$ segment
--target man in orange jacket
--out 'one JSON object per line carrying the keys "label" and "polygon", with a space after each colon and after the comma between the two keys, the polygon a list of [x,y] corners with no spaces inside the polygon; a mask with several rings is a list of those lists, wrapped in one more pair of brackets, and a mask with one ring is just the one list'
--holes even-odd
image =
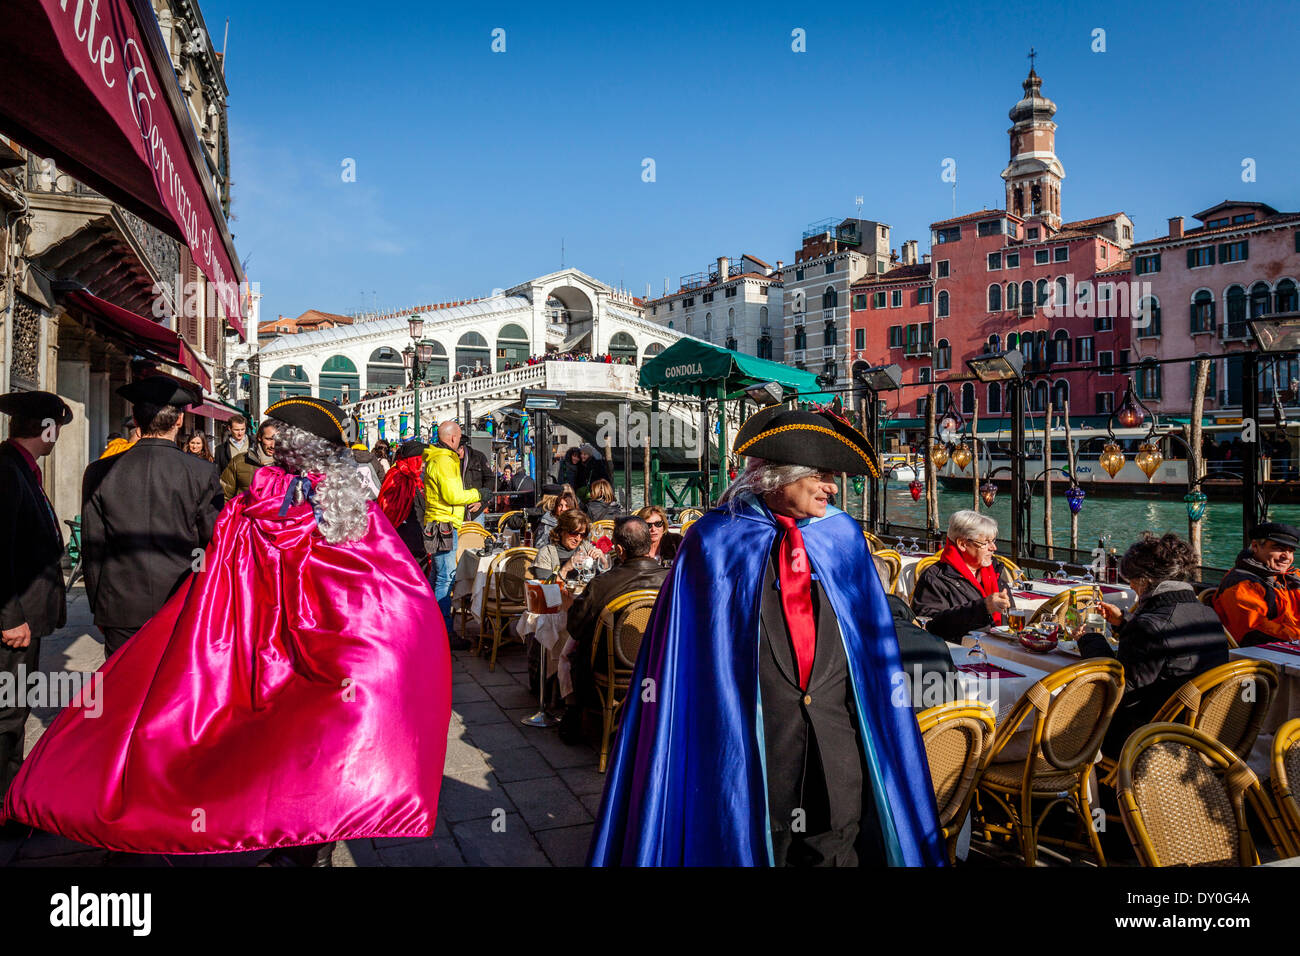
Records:
{"label": "man in orange jacket", "polygon": [[1300,541],[1300,528],[1280,523],[1265,523],[1252,530],[1250,548],[1241,554],[1233,568],[1223,579],[1214,598],[1214,607],[1225,627],[1240,646],[1282,641],[1300,640],[1300,574],[1292,566],[1297,545]]}

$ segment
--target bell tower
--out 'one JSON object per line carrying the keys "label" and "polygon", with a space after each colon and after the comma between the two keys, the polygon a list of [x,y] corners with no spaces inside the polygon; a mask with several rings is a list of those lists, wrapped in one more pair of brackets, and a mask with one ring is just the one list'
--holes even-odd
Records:
{"label": "bell tower", "polygon": [[1031,50],[1031,69],[1023,84],[1024,96],[1008,113],[1013,125],[1008,131],[1010,142],[1010,162],[1001,174],[1006,184],[1006,210],[1024,218],[1039,218],[1056,230],[1061,224],[1060,186],[1065,174],[1053,147],[1056,124],[1052,121],[1057,104],[1041,95],[1042,80],[1033,69],[1032,60],[1036,54]]}

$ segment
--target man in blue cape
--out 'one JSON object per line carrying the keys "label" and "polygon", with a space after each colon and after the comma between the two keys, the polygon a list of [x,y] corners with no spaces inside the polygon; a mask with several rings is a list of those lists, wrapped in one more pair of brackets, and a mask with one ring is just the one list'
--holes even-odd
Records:
{"label": "man in blue cape", "polygon": [[633,676],[590,853],[591,865],[944,865],[945,859],[927,762],[903,676],[891,613],[858,522],[829,504],[838,474],[879,474],[875,453],[865,438],[838,415],[777,407],[756,413],[740,428],[734,451],[750,460],[715,509],[694,524],[685,538],[651,617]]}

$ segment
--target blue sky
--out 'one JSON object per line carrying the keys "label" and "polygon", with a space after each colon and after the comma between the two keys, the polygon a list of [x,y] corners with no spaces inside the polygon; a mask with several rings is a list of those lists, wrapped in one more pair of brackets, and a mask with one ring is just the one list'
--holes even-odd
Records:
{"label": "blue sky", "polygon": [[[1294,11],[1283,4],[1143,4],[823,5],[793,12],[789,5],[599,4],[477,4],[453,8],[407,0],[371,4],[290,0],[204,0],[204,16],[218,48],[229,17],[228,81],[236,247],[264,294],[262,319],[316,308],[336,312],[475,297],[560,268],[562,239],[566,264],[638,294],[741,251],[790,262],[807,223],[855,213],[855,196],[864,196],[862,216],[891,224],[893,245],[914,237],[928,250],[928,223],[953,215],[952,186],[939,178],[945,158],[957,161],[957,213],[1002,205],[1009,107],[1019,98],[1032,44],[1045,94],[1057,102],[1057,151],[1067,172],[1061,199],[1067,220],[1125,210],[1141,239],[1164,234],[1167,216],[1191,214],[1230,196],[1300,209]],[[1255,159],[1256,182],[1242,182],[1242,160]],[[791,51],[794,29],[805,30],[806,53]],[[505,53],[491,51],[495,28],[505,29]],[[343,182],[343,162],[355,160],[356,182]],[[641,178],[645,158],[655,162],[655,182]],[[1105,52],[1092,52],[1097,28],[1105,30]]]}

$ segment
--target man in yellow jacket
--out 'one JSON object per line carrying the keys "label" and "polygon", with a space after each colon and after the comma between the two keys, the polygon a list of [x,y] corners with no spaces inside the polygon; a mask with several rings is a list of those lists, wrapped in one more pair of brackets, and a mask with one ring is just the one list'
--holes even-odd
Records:
{"label": "man in yellow jacket", "polygon": [[463,481],[463,464],[457,450],[462,440],[461,429],[454,421],[441,423],[437,430],[437,442],[424,451],[424,524],[432,555],[432,584],[435,596],[443,615],[452,649],[465,649],[469,644],[468,640],[455,638],[451,620],[451,594],[456,563],[457,532],[464,520],[465,505],[480,502],[480,493],[476,488],[465,489]]}

